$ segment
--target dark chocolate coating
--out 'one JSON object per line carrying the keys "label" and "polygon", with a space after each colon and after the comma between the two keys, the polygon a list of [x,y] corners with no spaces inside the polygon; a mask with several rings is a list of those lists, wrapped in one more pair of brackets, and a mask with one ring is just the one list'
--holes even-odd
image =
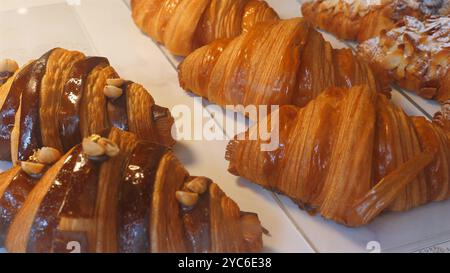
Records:
{"label": "dark chocolate coating", "polygon": [[14,126],[15,120],[15,116],[20,104],[20,100],[22,92],[26,87],[28,83],[29,79],[34,63],[31,63],[21,70],[16,76],[11,86],[4,103],[1,107],[0,112],[0,160],[4,160],[8,161],[11,160],[11,133]]}
{"label": "dark chocolate coating", "polygon": [[161,145],[149,143],[139,143],[131,155],[126,166],[119,201],[119,251],[123,253],[144,253],[149,251],[150,241],[148,229],[149,219],[149,214],[151,211],[151,202],[154,186],[156,173],[161,159],[167,149]]}
{"label": "dark chocolate coating", "polygon": [[61,98],[60,109],[58,116],[61,140],[62,142],[64,151],[68,150],[77,144],[81,142],[80,121],[80,115],[79,111],[87,79],[90,73],[99,65],[109,65],[108,59],[101,57],[89,57],[75,63],[72,67],[63,91],[63,94]]}
{"label": "dark chocolate coating", "polygon": [[133,82],[127,82],[122,86],[123,94],[119,98],[115,99],[109,99],[107,105],[108,118],[110,126],[118,128],[124,131],[129,131],[128,119],[127,96],[127,92],[128,88]]}
{"label": "dark chocolate coating", "polygon": [[23,205],[26,199],[36,184],[36,180],[27,175],[23,171],[19,171],[14,178],[13,178],[1,197],[0,202],[0,246],[3,246],[6,234],[15,216],[20,209]]}
{"label": "dark chocolate coating", "polygon": [[0,72],[0,86],[7,82],[10,77],[14,75],[14,73],[6,71],[2,72]]}
{"label": "dark chocolate coating", "polygon": [[[94,213],[99,172],[99,166],[87,158],[83,152],[81,146],[77,146],[68,157],[56,177],[51,187],[42,201],[36,214],[30,231],[27,252],[36,253],[44,253],[53,252],[58,249],[54,248],[56,242],[60,241],[65,236],[57,236],[57,230],[61,217],[78,218],[88,218],[93,217]],[[88,245],[83,248],[89,249]],[[83,235],[83,232],[78,233]]]}
{"label": "dark chocolate coating", "polygon": [[47,63],[53,51],[53,49],[45,54],[32,65],[31,71],[29,71],[29,75],[28,82],[26,82],[22,93],[21,108],[19,137],[18,156],[18,161],[27,161],[33,154],[35,150],[39,149],[42,145],[42,140],[40,128],[40,119],[39,115],[40,105],[40,95],[41,83],[46,71]]}
{"label": "dark chocolate coating", "polygon": [[[208,193],[200,195],[198,203],[194,207],[190,208],[183,208],[183,218],[186,235],[188,244],[190,247],[190,251],[194,253],[206,253],[210,252],[211,248],[211,235],[210,228],[211,230],[210,217],[210,197]],[[211,182],[213,181],[208,181],[208,189]]]}

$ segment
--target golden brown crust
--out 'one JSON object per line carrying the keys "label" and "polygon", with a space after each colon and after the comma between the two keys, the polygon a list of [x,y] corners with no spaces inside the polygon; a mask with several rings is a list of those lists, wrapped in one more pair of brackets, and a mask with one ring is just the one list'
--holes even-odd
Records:
{"label": "golden brown crust", "polygon": [[381,3],[370,5],[361,0],[354,0],[350,1],[344,0],[316,0],[302,4],[302,10],[303,16],[313,23],[317,27],[327,31],[335,35],[339,38],[349,40],[355,40],[362,42],[379,35],[381,31],[389,30],[395,27],[397,23],[401,22],[404,16],[412,16],[421,19],[434,15],[443,16],[450,14],[450,3],[447,1],[435,0],[431,1],[415,0],[401,0],[381,1]]}
{"label": "golden brown crust", "polygon": [[79,60],[84,59],[84,54],[76,51],[68,51],[64,49],[55,49],[52,53],[49,59],[46,72],[41,84],[40,101],[40,124],[43,146],[56,148],[61,151],[63,150],[60,140],[57,113],[59,109],[60,98],[62,94],[64,85],[67,80],[67,76],[73,64]]}
{"label": "golden brown crust", "polygon": [[449,47],[450,23],[450,17],[430,18],[423,22],[411,17],[405,17],[404,25],[387,32],[383,32],[380,36],[367,41],[362,44],[358,47],[358,54],[364,59],[378,69],[387,71],[392,81],[402,87],[413,91],[424,98],[437,100],[443,102],[450,99],[449,79],[450,73],[450,51]]}
{"label": "golden brown crust", "polygon": [[259,140],[232,141],[228,147],[227,158],[230,162],[230,172],[243,176],[262,186],[287,195],[303,208],[320,214],[326,218],[350,226],[358,226],[366,224],[383,211],[405,211],[432,202],[450,198],[449,182],[450,144],[449,134],[422,118],[410,118],[399,108],[390,103],[384,96],[377,95],[366,87],[355,87],[349,90],[332,88],[321,94],[304,108],[282,107],[279,112],[272,114],[272,120],[279,122],[281,130],[279,134],[280,145],[277,150],[270,152],[262,152]]}
{"label": "golden brown crust", "polygon": [[173,54],[177,55],[186,56],[194,50],[217,39],[228,38],[233,38],[260,22],[279,19],[274,10],[268,6],[266,2],[258,0],[188,0],[137,0],[131,2],[132,8],[132,15],[136,24],[141,30],[152,38],[166,46]]}
{"label": "golden brown crust", "polygon": [[108,127],[109,128],[106,110],[106,99],[103,91],[106,85],[106,80],[120,77],[119,76],[112,66],[97,66],[89,75],[86,84],[80,109],[80,115],[81,137],[87,137],[93,134],[101,132]]}
{"label": "golden brown crust", "polygon": [[182,88],[207,98],[211,101],[220,105],[287,105],[292,104],[303,106],[316,97],[326,88],[332,86],[350,87],[361,84],[367,84],[373,89],[382,92],[386,91],[384,77],[376,79],[368,65],[358,59],[347,49],[333,49],[309,23],[300,18],[262,23],[236,38],[232,40],[218,40],[195,51],[185,59],[179,67],[179,77]]}
{"label": "golden brown crust", "polygon": [[187,252],[188,249],[185,238],[182,218],[181,217],[181,208],[175,196],[174,192],[183,188],[184,182],[189,175],[188,173],[178,160],[174,157],[173,153],[167,153],[162,159],[156,175],[154,193],[152,201],[152,209],[150,221],[151,252],[160,253],[177,253]]}
{"label": "golden brown crust", "polygon": [[[223,192],[217,185],[212,183],[209,190],[210,198],[211,235],[211,244],[212,246],[211,251],[215,253],[231,253],[248,252],[251,250],[247,246],[242,232],[241,219],[241,212],[235,202],[226,196]],[[226,222],[226,226],[222,224]]]}

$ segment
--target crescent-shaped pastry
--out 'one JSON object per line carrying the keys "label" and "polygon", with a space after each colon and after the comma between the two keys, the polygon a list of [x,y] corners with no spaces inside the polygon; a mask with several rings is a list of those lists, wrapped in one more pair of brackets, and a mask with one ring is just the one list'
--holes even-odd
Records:
{"label": "crescent-shaped pastry", "polygon": [[33,173],[42,158],[48,156],[47,152],[42,152],[32,161],[25,162],[20,166],[0,175],[0,243],[6,238],[6,247],[9,252],[54,253],[66,253],[74,251],[85,253],[143,253],[148,252],[169,253],[196,252],[200,253],[217,252],[258,252],[262,250],[262,238],[263,230],[256,214],[242,212],[234,201],[227,197],[213,181],[207,178],[191,176],[168,148],[158,144],[138,140],[136,135],[113,128],[110,132],[85,138],[82,143],[73,147],[52,166],[48,165]]}
{"label": "crescent-shaped pastry", "polygon": [[292,105],[303,106],[316,97],[327,87],[335,86],[348,88],[360,84],[367,84],[373,89],[382,92],[387,92],[382,78],[376,79],[368,66],[353,55],[350,49],[333,49],[313,27],[307,21],[299,18],[289,20],[275,21],[260,24],[249,31],[234,39],[218,40],[193,52],[179,65],[179,77],[181,87],[220,105]]}
{"label": "crescent-shaped pastry", "polygon": [[378,4],[368,5],[366,0],[313,0],[302,5],[302,12],[303,16],[317,27],[333,34],[341,39],[352,40],[356,40],[362,42],[379,35],[382,31],[386,31],[390,30],[403,20],[404,16],[411,16],[416,18],[422,20],[430,16],[441,16],[450,15],[450,2],[447,0],[381,0]]}
{"label": "crescent-shaped pastry", "polygon": [[87,57],[79,52],[57,48],[51,50],[38,59],[29,63],[12,74],[0,88],[0,160],[25,161],[40,147],[50,147],[65,152],[81,141],[82,138],[99,132],[112,126],[135,133],[142,139],[159,143],[169,146],[173,145],[174,141],[171,135],[173,120],[168,109],[156,105],[153,98],[141,85],[121,79],[109,63],[108,59],[101,57]]}
{"label": "crescent-shaped pastry", "polygon": [[373,38],[359,45],[357,50],[360,57],[368,62],[378,71],[386,71],[393,82],[402,87],[412,91],[427,99],[433,99],[444,102],[450,99],[450,17],[445,16],[441,17],[433,17],[423,21],[417,19],[412,17],[405,17],[404,22],[398,27],[387,32],[383,31],[380,36]]}
{"label": "crescent-shaped pastry", "polygon": [[367,224],[383,211],[405,211],[431,202],[445,200],[450,197],[450,133],[435,123],[431,123],[422,117],[408,117],[399,107],[395,106],[384,97],[364,86],[358,86],[348,90],[333,88],[329,89],[305,107],[300,109],[292,106],[283,107],[269,117],[269,122],[279,122],[280,131],[271,137],[279,137],[279,147],[273,151],[262,151],[261,146],[264,141],[258,140],[257,127],[251,128],[247,138],[238,137],[229,144],[226,157],[230,162],[229,169],[231,173],[248,179],[266,188],[287,195],[302,208],[342,224],[354,227]]}
{"label": "crescent-shaped pastry", "polygon": [[197,48],[207,44],[217,39],[236,37],[243,32],[247,31],[255,25],[260,22],[275,20],[279,19],[278,15],[265,1],[255,0],[132,0],[131,3],[133,19],[138,27],[146,34],[155,40],[165,45],[173,54],[183,56],[187,55]]}

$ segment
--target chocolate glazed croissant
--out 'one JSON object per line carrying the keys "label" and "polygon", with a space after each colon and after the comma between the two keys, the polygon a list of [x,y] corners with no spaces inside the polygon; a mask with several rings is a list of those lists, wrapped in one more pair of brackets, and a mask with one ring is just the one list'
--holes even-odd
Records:
{"label": "chocolate glazed croissant", "polygon": [[233,40],[218,40],[195,51],[184,60],[179,68],[180,85],[185,89],[204,97],[217,104],[222,105],[292,105],[303,106],[316,97],[326,88],[331,86],[346,87],[361,84],[368,84],[372,89],[388,93],[383,80],[377,81],[368,65],[356,58],[349,49],[333,49],[313,27],[307,21],[300,18],[288,20],[263,23],[257,26]]}
{"label": "chocolate glazed croissant", "polygon": [[101,131],[112,126],[135,133],[141,138],[170,146],[175,143],[171,135],[171,128],[173,120],[168,109],[157,106],[153,99],[141,85],[122,80],[111,66],[106,58],[100,57],[87,57],[79,52],[56,48],[48,52],[38,59],[9,74],[9,78],[0,88],[0,160],[11,160],[15,163],[28,160],[35,150],[43,146],[55,148],[60,151],[66,152],[75,145],[80,142],[82,138]]}
{"label": "chocolate glazed croissant", "polygon": [[386,71],[390,77],[391,81],[402,87],[412,91],[427,99],[436,99],[442,103],[450,99],[450,17],[445,16],[437,18],[430,18],[422,22],[415,18],[407,16],[399,27],[386,32],[382,32],[378,37],[368,40],[358,46],[358,55],[372,65],[376,71]]}
{"label": "chocolate glazed croissant", "polygon": [[[94,136],[84,139],[82,144],[74,147],[53,165],[42,171],[40,177],[30,176],[28,165],[23,165],[0,175],[0,203],[1,211],[0,234],[6,234],[6,247],[9,252],[60,253],[73,251],[72,246],[78,246],[77,251],[107,253],[178,252],[259,252],[262,248],[262,228],[256,214],[241,212],[236,203],[229,198],[208,178],[190,176],[171,151],[161,145],[138,140],[136,135],[114,128],[103,137]],[[98,152],[98,147],[103,147],[103,154]]]}
{"label": "chocolate glazed croissant", "polygon": [[137,0],[132,0],[131,3],[133,18],[136,24],[142,31],[155,40],[163,44],[175,55],[186,56],[198,47],[208,44],[216,39],[236,37],[243,32],[247,31],[257,23],[266,21],[280,19],[276,13],[265,1],[255,0]]}
{"label": "chocolate glazed croissant", "polygon": [[382,31],[386,31],[395,27],[397,23],[401,22],[404,16],[411,16],[422,20],[430,16],[441,16],[450,15],[450,2],[447,0],[383,0],[380,5],[368,5],[363,3],[362,0],[355,0],[350,2],[343,0],[313,0],[302,5],[302,13],[305,18],[317,27],[336,35],[339,39],[354,40],[362,42],[379,35]]}
{"label": "chocolate glazed croissant", "polygon": [[[240,141],[238,137],[229,144],[226,157],[230,162],[230,172],[248,179],[266,188],[287,195],[302,208],[342,224],[354,227],[365,225],[384,211],[406,211],[430,202],[445,200],[450,197],[450,132],[422,117],[408,117],[399,107],[395,106],[384,97],[365,87],[359,86],[348,90],[332,88],[323,93],[304,108],[300,109],[290,106],[283,107],[277,112],[273,113],[269,121],[279,122],[279,134],[280,144],[277,150],[270,152],[261,152],[261,141]],[[256,127],[250,130],[250,135],[258,135]]]}

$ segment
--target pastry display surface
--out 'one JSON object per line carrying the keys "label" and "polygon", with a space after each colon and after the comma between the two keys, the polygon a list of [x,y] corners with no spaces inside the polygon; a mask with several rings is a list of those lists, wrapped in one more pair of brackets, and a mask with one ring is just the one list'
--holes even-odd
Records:
{"label": "pastry display surface", "polygon": [[[70,252],[69,243],[78,241],[81,252],[97,253],[194,252],[259,252],[262,248],[262,227],[256,214],[242,212],[234,201],[228,198],[220,188],[207,177],[192,177],[168,148],[155,143],[139,141],[136,135],[114,128],[104,136],[94,135],[84,139],[82,143],[75,146],[59,159],[55,157],[49,162],[44,160],[53,154],[47,150],[40,150],[35,161],[27,161],[1,175],[0,198],[1,239],[6,238],[5,242],[8,252],[59,253]],[[39,170],[34,167],[45,163],[55,164]]]}
{"label": "pastry display surface", "polygon": [[305,106],[308,102],[316,97],[326,88],[331,86],[348,87],[361,84],[368,84],[372,89],[389,94],[382,78],[376,79],[368,65],[356,58],[349,49],[334,49],[306,20],[299,18],[294,19],[270,22],[258,25],[246,33],[232,40],[218,40],[193,52],[179,65],[179,75],[181,87],[220,105],[290,105]]}
{"label": "pastry display surface", "polygon": [[[11,28],[17,35],[10,35],[11,44],[0,44],[0,58],[11,58],[24,65],[30,60],[38,57],[50,48],[57,47],[71,48],[84,52],[89,56],[107,56],[111,63],[123,78],[138,82],[150,90],[151,94],[159,104],[171,109],[179,105],[194,107],[194,100],[179,89],[176,74],[164,56],[150,40],[137,30],[130,17],[130,12],[122,0],[96,1],[83,1],[81,6],[71,7],[64,0],[59,4],[52,3],[29,8],[26,15],[18,15],[17,10],[1,11],[2,15],[0,20],[12,22]],[[275,202],[273,195],[269,192],[258,193],[247,188],[237,187],[228,183],[229,179],[234,177],[226,173],[226,163],[223,157],[227,141],[199,141],[181,140],[174,148],[174,152],[190,172],[210,177],[240,206],[243,211],[253,211],[258,213],[261,222],[276,223],[266,227],[270,232],[271,236],[264,236],[264,252],[311,252],[311,248],[306,244],[304,238],[298,234],[294,226]],[[107,4],[110,13],[104,13],[99,17],[89,14]],[[112,27],[122,39],[103,31]],[[12,166],[5,162],[1,162],[0,167],[4,172]],[[40,29],[48,29],[44,36],[34,35]],[[0,30],[4,34],[6,24]],[[0,10],[5,7],[1,5]]]}
{"label": "pastry display surface", "polygon": [[390,30],[396,26],[396,24],[402,21],[404,16],[411,16],[423,20],[430,16],[446,16],[450,15],[450,2],[447,0],[382,0],[372,4],[368,1],[362,0],[314,0],[305,2],[302,6],[302,13],[305,18],[310,21],[316,26],[335,35],[341,39],[350,40],[354,40],[361,42],[378,36],[381,32]]}
{"label": "pastry display surface", "polygon": [[[318,217],[311,217],[282,195],[274,194],[250,183],[245,179],[234,177],[227,173],[227,162],[222,158],[227,142],[213,141],[183,141],[175,149],[176,154],[192,173],[202,174],[212,178],[246,211],[257,211],[263,225],[270,231],[271,236],[264,236],[264,251],[291,252],[317,251],[322,252],[337,251],[366,252],[366,244],[373,240],[379,241],[384,251],[414,251],[424,246],[446,240],[448,221],[441,216],[448,210],[448,202],[440,202],[423,206],[405,213],[383,213],[372,222],[356,229],[349,229]],[[135,80],[151,90],[151,94],[159,104],[170,108],[180,104],[192,105],[193,94],[185,94],[178,86],[175,68],[181,59],[171,56],[163,45],[155,43],[140,33],[131,20],[129,11],[121,0],[86,0],[78,7],[67,9],[62,7],[67,4],[62,0],[60,5],[43,6],[29,9],[27,15],[17,15],[15,10],[1,12],[4,6],[0,8],[2,22],[13,22],[11,30],[14,35],[3,24],[0,28],[0,33],[6,33],[13,46],[0,45],[0,57],[11,57],[23,64],[28,60],[37,57],[47,49],[57,46],[77,49],[90,55],[107,56],[124,77]],[[402,94],[394,90],[392,98],[395,104],[402,107],[410,114],[432,116],[439,107],[414,96],[411,100],[406,100]],[[268,4],[274,8],[280,16],[285,19],[298,16],[299,4],[294,0],[267,0]],[[331,42],[334,48],[346,47],[328,34],[324,34],[325,39]],[[33,33],[43,28],[48,29],[47,34],[37,40]],[[61,24],[73,34],[65,35],[59,31]],[[93,12],[102,9],[108,5],[108,14]],[[41,16],[41,14],[56,15],[60,23],[56,24],[53,16]],[[224,115],[215,113],[215,120],[223,119]],[[22,39],[18,33],[26,34],[31,39]],[[114,28],[114,35],[104,30]],[[4,171],[10,166],[0,163]],[[21,20],[15,21],[15,16]]]}
{"label": "pastry display surface", "polygon": [[387,31],[383,31],[380,36],[366,41],[358,46],[357,51],[362,58],[381,70],[387,71],[393,82],[406,89],[411,90],[423,97],[429,99],[435,99],[441,102],[444,102],[450,99],[450,17],[446,16],[442,17],[434,17],[421,21],[413,17],[404,17],[404,22],[397,28]]}
{"label": "pastry display surface", "polygon": [[[449,188],[450,178],[450,132],[436,124],[431,123],[422,117],[409,117],[399,108],[366,86],[358,86],[348,90],[332,88],[321,94],[304,108],[300,109],[290,106],[283,107],[269,118],[269,122],[279,122],[280,147],[272,152],[265,152],[260,149],[261,140],[241,140],[237,137],[229,144],[226,157],[230,162],[229,171],[236,175],[242,176],[264,187],[286,195],[301,207],[313,214],[317,213],[326,218],[348,226],[356,227],[367,224],[384,211],[406,211],[431,202],[447,200],[450,196]],[[258,128],[251,128],[249,134],[258,134]]]}
{"label": "pastry display surface", "polygon": [[264,1],[260,0],[197,0],[193,1],[189,0],[131,0],[131,6],[133,13],[133,18],[136,24],[142,31],[155,40],[163,44],[175,55],[185,56],[197,48],[207,44],[217,39],[235,37],[242,33],[247,31],[260,22],[275,20],[279,18],[275,11]]}

